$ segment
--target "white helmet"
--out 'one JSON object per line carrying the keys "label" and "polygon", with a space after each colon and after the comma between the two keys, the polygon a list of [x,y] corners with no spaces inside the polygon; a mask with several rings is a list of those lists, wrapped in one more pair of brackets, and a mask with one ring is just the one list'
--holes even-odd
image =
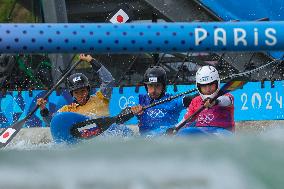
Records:
{"label": "white helmet", "polygon": [[[207,99],[208,98],[214,98],[217,94],[220,88],[220,79],[219,74],[215,67],[211,66],[204,66],[200,68],[199,68],[196,73],[196,85],[198,89],[198,91],[203,100]],[[200,84],[208,84],[213,82],[216,82],[217,86],[217,90],[212,94],[210,95],[206,95],[202,94],[200,88]]]}

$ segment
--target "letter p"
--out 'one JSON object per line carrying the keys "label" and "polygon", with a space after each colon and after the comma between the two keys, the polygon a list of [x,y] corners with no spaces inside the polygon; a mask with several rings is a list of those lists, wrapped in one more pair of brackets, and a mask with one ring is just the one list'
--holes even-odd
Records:
{"label": "letter p", "polygon": [[201,28],[195,28],[195,46],[199,46],[201,42],[202,41],[207,37],[207,33],[208,33],[205,29]]}

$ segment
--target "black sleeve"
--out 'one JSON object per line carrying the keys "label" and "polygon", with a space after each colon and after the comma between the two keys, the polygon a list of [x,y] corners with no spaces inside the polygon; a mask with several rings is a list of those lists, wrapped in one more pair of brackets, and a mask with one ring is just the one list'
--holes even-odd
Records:
{"label": "black sleeve", "polygon": [[198,94],[193,94],[195,95],[190,95],[184,96],[183,101],[183,106],[187,108],[190,104],[193,98],[196,98],[194,97],[198,96]]}
{"label": "black sleeve", "polygon": [[52,117],[48,109],[46,108],[42,110],[41,109],[40,113],[43,119],[43,120],[47,127],[51,126],[50,125],[50,124]]}
{"label": "black sleeve", "polygon": [[90,63],[95,72],[99,72],[98,71],[102,66],[102,64],[94,59],[92,59]]}

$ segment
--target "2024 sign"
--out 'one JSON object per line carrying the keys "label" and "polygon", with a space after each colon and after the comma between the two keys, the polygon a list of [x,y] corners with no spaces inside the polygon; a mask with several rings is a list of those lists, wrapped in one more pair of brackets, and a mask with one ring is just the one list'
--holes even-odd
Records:
{"label": "2024 sign", "polygon": [[241,110],[249,110],[250,108],[253,109],[263,109],[263,108],[267,110],[278,109],[278,108],[282,109],[283,107],[283,102],[282,97],[279,93],[278,91],[274,92],[275,93],[270,92],[260,93],[256,92],[249,95],[246,93],[245,92],[241,94],[240,99],[242,103],[241,108]]}

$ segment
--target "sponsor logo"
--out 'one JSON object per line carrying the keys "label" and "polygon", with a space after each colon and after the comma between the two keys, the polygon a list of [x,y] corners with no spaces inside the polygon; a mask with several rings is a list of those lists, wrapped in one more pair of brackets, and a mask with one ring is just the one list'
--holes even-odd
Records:
{"label": "sponsor logo", "polygon": [[156,77],[149,77],[149,82],[157,82],[158,80],[158,78]]}
{"label": "sponsor logo", "polygon": [[209,77],[207,75],[206,77],[202,77],[201,80],[201,82],[205,82],[209,80]]}
{"label": "sponsor logo", "polygon": [[81,77],[79,76],[74,78],[73,77],[73,82],[76,82],[81,80]]}

